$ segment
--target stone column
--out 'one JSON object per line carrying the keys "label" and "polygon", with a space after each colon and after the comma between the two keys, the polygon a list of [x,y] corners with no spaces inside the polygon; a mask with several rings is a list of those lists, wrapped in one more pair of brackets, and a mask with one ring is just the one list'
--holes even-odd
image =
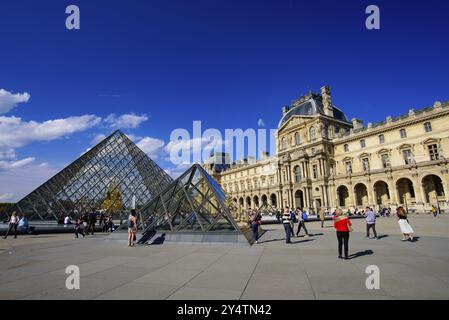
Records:
{"label": "stone column", "polygon": [[375,189],[373,185],[372,187],[371,181],[368,185],[368,202],[370,207],[374,207],[376,206],[376,202]]}

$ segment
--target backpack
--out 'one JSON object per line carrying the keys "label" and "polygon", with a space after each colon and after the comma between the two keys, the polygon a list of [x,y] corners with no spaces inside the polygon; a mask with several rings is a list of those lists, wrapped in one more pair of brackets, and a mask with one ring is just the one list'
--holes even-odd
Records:
{"label": "backpack", "polygon": [[128,228],[133,228],[134,226],[133,220],[132,219],[128,219]]}
{"label": "backpack", "polygon": [[308,219],[308,215],[304,212],[302,212],[301,215],[302,219],[305,221]]}

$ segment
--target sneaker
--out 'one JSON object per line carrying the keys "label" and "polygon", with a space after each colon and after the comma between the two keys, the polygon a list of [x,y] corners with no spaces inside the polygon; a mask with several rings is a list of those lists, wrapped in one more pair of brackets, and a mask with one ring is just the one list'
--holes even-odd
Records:
{"label": "sneaker", "polygon": [[343,259],[343,257],[342,256],[338,256],[338,259]]}
{"label": "sneaker", "polygon": [[306,238],[310,237],[307,233],[304,237]]}

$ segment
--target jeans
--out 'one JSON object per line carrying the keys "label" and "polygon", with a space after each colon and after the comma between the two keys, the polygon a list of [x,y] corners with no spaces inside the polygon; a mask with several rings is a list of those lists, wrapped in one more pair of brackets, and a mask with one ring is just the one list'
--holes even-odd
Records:
{"label": "jeans", "polygon": [[367,224],[366,233],[367,231],[366,236],[367,237],[371,236],[370,235],[370,229],[373,229],[374,236],[377,238],[377,233],[375,227],[375,223],[373,224]]}
{"label": "jeans", "polygon": [[78,234],[81,234],[84,238],[84,228],[77,227],[76,229],[75,227],[75,237],[78,238]]}
{"label": "jeans", "polygon": [[349,231],[337,231],[338,246],[338,250],[339,256],[340,258],[342,255],[342,248],[344,244],[344,252],[345,258],[348,258],[348,251],[349,235]]}
{"label": "jeans", "polygon": [[286,243],[291,243],[291,237],[292,231],[290,223],[285,223],[283,224],[286,235]]}
{"label": "jeans", "polygon": [[5,236],[4,235],[4,239],[6,239],[13,228],[14,230],[14,238],[17,238],[17,230],[18,224],[16,223],[10,223],[9,226],[8,230]]}
{"label": "jeans", "polygon": [[255,242],[256,240],[257,242],[259,238],[259,234],[258,230],[259,228],[258,224],[253,222],[251,225],[252,230]]}
{"label": "jeans", "polygon": [[298,226],[296,235],[298,236],[300,232],[301,228],[304,228],[305,234],[308,235],[308,230],[306,229],[305,222],[302,220],[298,222]]}
{"label": "jeans", "polygon": [[88,234],[90,231],[93,236],[95,229],[95,221],[91,221],[93,220],[89,221],[89,223],[86,231]]}

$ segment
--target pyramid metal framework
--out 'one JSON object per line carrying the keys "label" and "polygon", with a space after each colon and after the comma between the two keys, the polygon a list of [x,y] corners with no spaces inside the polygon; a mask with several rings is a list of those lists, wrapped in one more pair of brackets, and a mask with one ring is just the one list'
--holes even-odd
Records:
{"label": "pyramid metal framework", "polygon": [[216,181],[199,165],[195,164],[171,184],[160,194],[149,202],[141,211],[139,224],[138,228],[145,232],[164,231],[178,233],[186,232],[189,233],[201,233],[205,234],[216,233],[237,233],[241,234],[243,230],[234,219],[237,215],[232,208],[235,208],[231,200],[224,192]]}
{"label": "pyramid metal framework", "polygon": [[124,134],[119,130],[117,130],[53,177],[18,202],[15,209],[24,214],[30,219],[51,220],[59,220],[62,216],[67,215],[74,217],[93,208],[100,209],[112,213],[120,213],[130,209],[135,196],[135,208],[140,208],[169,185],[174,180],[141,150]]}

